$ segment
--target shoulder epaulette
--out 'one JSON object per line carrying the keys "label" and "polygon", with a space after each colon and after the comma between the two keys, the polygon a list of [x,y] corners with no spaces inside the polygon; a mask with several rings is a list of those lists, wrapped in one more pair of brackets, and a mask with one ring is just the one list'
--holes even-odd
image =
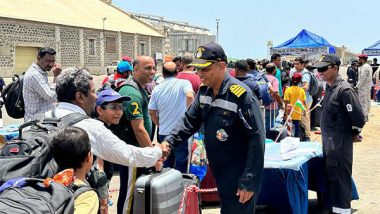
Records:
{"label": "shoulder epaulette", "polygon": [[230,90],[235,96],[239,97],[246,92],[246,89],[243,87],[239,85],[235,84],[234,84],[230,86]]}

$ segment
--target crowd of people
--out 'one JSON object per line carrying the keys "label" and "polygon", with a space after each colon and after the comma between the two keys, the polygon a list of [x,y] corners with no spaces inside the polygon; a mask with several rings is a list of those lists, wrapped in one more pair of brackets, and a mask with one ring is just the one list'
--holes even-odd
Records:
{"label": "crowd of people", "polygon": [[[291,136],[298,137],[303,141],[310,141],[310,131],[315,125],[311,118],[314,106],[322,105],[321,116],[315,116],[314,120],[320,123],[328,182],[332,198],[331,212],[342,213],[350,209],[351,180],[352,166],[352,142],[359,140],[359,133],[368,119],[370,91],[372,76],[379,81],[379,68],[373,76],[371,66],[367,64],[367,56],[360,54],[358,63],[354,62],[348,70],[348,83],[339,76],[340,59],[333,55],[327,55],[314,64],[299,56],[293,62],[283,62],[280,54],[272,54],[270,61],[242,60],[230,64],[222,47],[215,43],[208,43],[199,47],[195,55],[191,53],[176,57],[171,61],[162,63],[162,74],[156,73],[156,62],[151,56],[125,57],[118,63],[115,72],[103,80],[101,88],[96,89],[88,68],[71,67],[63,70],[55,60],[56,52],[50,48],[41,48],[36,60],[26,72],[24,78],[23,93],[25,104],[25,121],[50,117],[62,117],[74,112],[89,116],[72,127],[60,131],[53,143],[56,158],[61,170],[73,168],[77,176],[77,182],[88,184],[84,176],[94,164],[99,171],[98,176],[107,178],[106,184],[96,190],[97,196],[90,192],[75,201],[77,213],[108,213],[108,186],[111,181],[115,165],[120,169],[120,189],[117,207],[118,213],[133,213],[133,196],[136,179],[149,170],[170,167],[186,173],[188,169],[189,149],[191,136],[198,131],[203,133],[209,163],[217,184],[222,213],[254,213],[257,198],[260,191],[264,161],[265,138],[278,138],[278,126],[292,122]],[[325,96],[322,100],[322,90],[316,87],[314,78],[324,83]],[[48,83],[48,71],[54,74],[53,84]],[[70,154],[70,161],[66,163],[65,154]]]}

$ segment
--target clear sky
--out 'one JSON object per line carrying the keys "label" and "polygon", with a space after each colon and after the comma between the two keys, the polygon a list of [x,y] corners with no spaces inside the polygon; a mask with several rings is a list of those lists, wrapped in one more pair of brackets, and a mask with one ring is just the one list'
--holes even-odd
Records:
{"label": "clear sky", "polygon": [[294,36],[304,28],[323,37],[332,44],[339,46],[344,45],[354,52],[361,52],[362,49],[371,45],[380,39],[380,0],[362,0],[358,1],[346,0],[233,0],[225,1],[203,0],[174,1],[166,0],[113,0],[113,4],[128,12],[140,13],[164,16],[166,20],[181,21],[207,28],[216,34],[216,18],[220,18],[219,31],[219,42],[224,48],[228,57],[239,58],[262,58],[267,56],[267,41],[272,40],[275,47]]}

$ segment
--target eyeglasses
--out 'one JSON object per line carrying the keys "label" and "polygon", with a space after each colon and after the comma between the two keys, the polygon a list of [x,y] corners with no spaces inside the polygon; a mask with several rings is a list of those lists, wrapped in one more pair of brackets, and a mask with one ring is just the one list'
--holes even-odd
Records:
{"label": "eyeglasses", "polygon": [[317,68],[317,71],[320,72],[325,72],[329,69],[333,67],[335,65],[329,65],[321,68]]}
{"label": "eyeglasses", "polygon": [[103,105],[102,104],[102,108],[105,109],[109,109],[114,111],[118,110],[123,111],[123,107],[122,104],[110,103],[111,104]]}

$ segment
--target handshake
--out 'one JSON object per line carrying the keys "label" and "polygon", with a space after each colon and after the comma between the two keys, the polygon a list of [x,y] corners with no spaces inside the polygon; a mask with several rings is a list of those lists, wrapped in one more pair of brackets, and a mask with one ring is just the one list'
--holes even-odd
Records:
{"label": "handshake", "polygon": [[167,141],[163,141],[160,145],[160,143],[154,143],[153,146],[157,146],[161,148],[162,152],[162,156],[163,158],[167,158],[170,154],[171,150],[170,145]]}

